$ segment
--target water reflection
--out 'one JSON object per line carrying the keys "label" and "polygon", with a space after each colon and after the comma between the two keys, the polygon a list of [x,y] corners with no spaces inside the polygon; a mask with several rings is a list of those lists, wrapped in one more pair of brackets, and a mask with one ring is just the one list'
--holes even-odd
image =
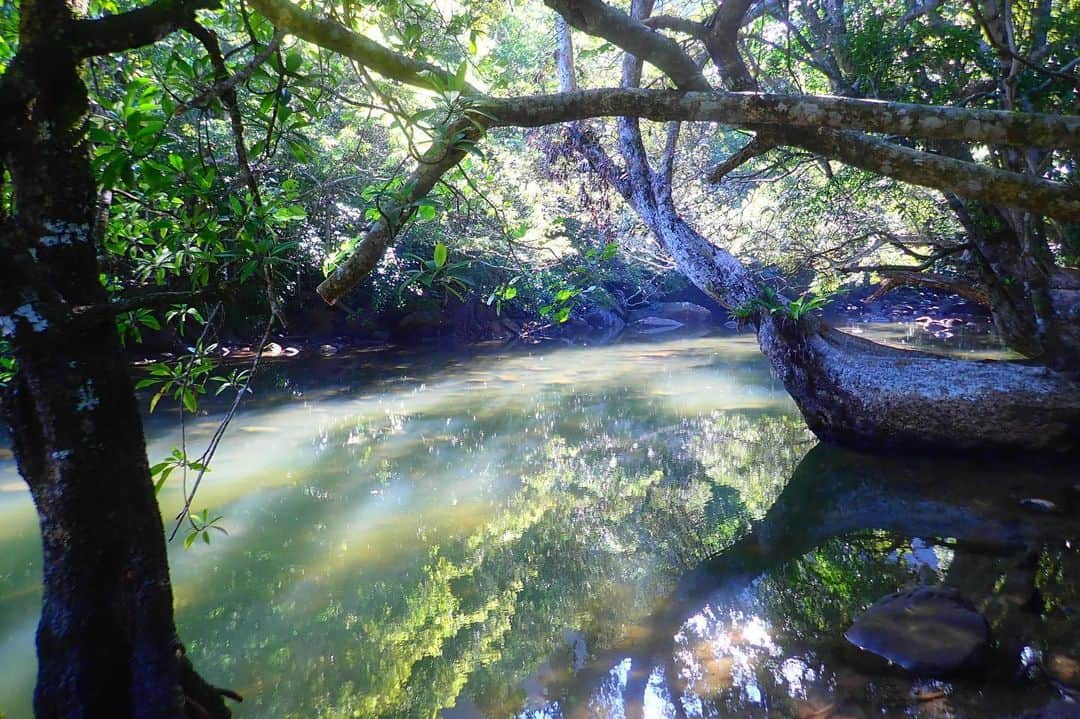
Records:
{"label": "water reflection", "polygon": [[[517,354],[435,355],[384,353],[275,365],[220,452],[200,500],[225,514],[230,537],[171,555],[180,628],[200,669],[248,697],[237,717],[536,717],[833,716],[868,715],[892,693],[906,698],[912,687],[857,672],[836,641],[852,615],[878,596],[908,582],[952,580],[1011,568],[1016,553],[1037,545],[1049,616],[1017,633],[1034,652],[1069,651],[1063,611],[1077,605],[1073,551],[1059,541],[1073,529],[1063,518],[1015,516],[1017,484],[1031,479],[1006,469],[891,463],[810,449],[812,439],[748,336]],[[0,494],[0,663],[0,712],[28,718],[38,589],[36,522],[24,491]],[[149,424],[152,457],[165,453],[175,440],[170,416],[154,416]],[[18,481],[10,461],[0,457],[0,487]],[[197,440],[212,431],[212,417],[188,427]],[[180,500],[175,487],[162,494],[167,517]],[[1023,689],[1026,705],[1046,698],[1037,687]],[[956,699],[957,717],[981,715]],[[1016,623],[1015,612],[1001,611],[999,621]]]}
{"label": "water reflection", "polygon": [[[605,710],[582,713],[590,716],[783,717],[853,717],[886,716],[1012,717],[1051,705],[1063,716],[1077,715],[1035,665],[1049,656],[1074,656],[1080,645],[1080,628],[1072,617],[1077,601],[1076,515],[1039,515],[1023,509],[1020,501],[1034,489],[1063,508],[1076,501],[1068,468],[871,458],[818,446],[802,460],[780,497],[750,532],[682,578],[678,586],[647,622],[653,629],[648,637],[618,644],[552,692],[563,716],[576,716],[570,697],[587,695],[589,703],[608,701]],[[989,677],[985,681],[924,682],[912,680],[870,661],[844,643],[841,635],[856,615],[879,597],[907,586],[940,583],[956,587],[972,597],[991,623],[996,640]],[[648,681],[615,697],[605,686],[603,666],[640,666]],[[650,695],[676,697],[666,704],[650,701]]]}

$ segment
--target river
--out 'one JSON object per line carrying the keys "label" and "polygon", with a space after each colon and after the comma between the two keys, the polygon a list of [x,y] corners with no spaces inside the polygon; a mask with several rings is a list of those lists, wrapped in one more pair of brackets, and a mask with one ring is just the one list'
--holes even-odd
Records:
{"label": "river", "polygon": [[[1080,565],[1074,516],[1033,513],[1020,500],[1038,496],[1071,510],[1068,471],[1011,464],[871,458],[818,446],[747,334],[586,347],[447,353],[383,349],[270,363],[229,432],[195,503],[223,515],[224,533],[184,550],[181,536],[169,546],[179,628],[196,665],[208,679],[245,695],[235,717],[292,717],[760,717],[1012,717],[1061,700],[1038,664],[1080,655]],[[926,582],[960,587],[989,615],[996,637],[993,679],[929,682],[873,673],[844,645],[842,634],[856,614],[885,593]],[[9,719],[29,718],[34,671],[33,635],[40,599],[38,525],[8,448],[0,452],[0,714]],[[160,409],[147,420],[151,462],[163,458],[179,439],[175,415]],[[220,408],[214,402],[186,428],[190,448],[197,453],[215,427]],[[176,513],[182,492],[175,475],[160,495],[166,518]],[[1029,581],[1039,608],[1013,601],[1002,587]],[[909,329],[871,328],[874,335],[906,343]],[[953,352],[993,354],[983,343],[953,343]]]}

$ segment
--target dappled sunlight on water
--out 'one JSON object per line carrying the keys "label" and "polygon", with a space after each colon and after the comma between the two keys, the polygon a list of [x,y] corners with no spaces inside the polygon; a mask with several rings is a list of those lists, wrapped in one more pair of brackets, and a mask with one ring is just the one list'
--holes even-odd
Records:
{"label": "dappled sunlight on water", "polygon": [[[886,488],[891,465],[821,456],[786,394],[770,375],[751,335],[594,347],[463,354],[393,351],[272,363],[233,425],[195,502],[223,514],[229,534],[184,551],[178,538],[170,549],[179,626],[197,665],[208,678],[246,695],[236,717],[467,717],[766,716],[820,717],[831,703],[871,712],[876,690],[840,657],[837,640],[853,614],[883,594],[911,581],[939,581],[953,572],[955,548],[946,542],[968,530],[972,511],[952,494],[932,505],[909,493],[893,497]],[[0,675],[0,709],[13,719],[29,716],[33,629],[39,598],[37,525],[25,491],[0,492],[0,663],[20,668]],[[151,459],[165,455],[178,440],[174,416],[160,410],[147,421]],[[217,406],[187,425],[189,444],[200,448],[214,429]],[[166,519],[178,509],[182,486],[175,476],[161,494]],[[0,489],[18,481],[12,461],[0,458]],[[908,517],[934,518],[913,528]]]}

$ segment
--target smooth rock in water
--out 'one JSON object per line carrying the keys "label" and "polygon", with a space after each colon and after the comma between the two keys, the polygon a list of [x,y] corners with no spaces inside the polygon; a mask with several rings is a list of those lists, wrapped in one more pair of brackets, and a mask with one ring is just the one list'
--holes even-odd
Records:
{"label": "smooth rock in water", "polygon": [[330,344],[324,344],[319,347],[319,354],[323,356],[331,356],[337,354],[339,350],[337,346]]}
{"label": "smooth rock in water", "polygon": [[1038,512],[1054,514],[1061,512],[1057,504],[1049,500],[1038,498],[1025,498],[1020,501],[1020,505],[1026,509]]}
{"label": "smooth rock in water", "polygon": [[684,324],[676,320],[669,319],[660,317],[650,316],[638,320],[634,323],[643,327],[654,328],[660,328],[677,329],[684,326]]}
{"label": "smooth rock in water", "polygon": [[688,325],[710,323],[713,318],[712,312],[707,308],[691,302],[679,301],[661,302],[656,305],[657,315],[678,321]]}
{"label": "smooth rock in water", "polygon": [[589,309],[585,315],[585,322],[593,328],[614,333],[620,332],[625,326],[624,320],[612,309],[595,307]]}
{"label": "smooth rock in water", "polygon": [[921,587],[890,595],[878,601],[856,620],[844,637],[855,646],[885,659],[916,675],[938,677],[967,673],[980,668],[986,657],[990,635],[987,621],[962,594],[948,587]]}
{"label": "smooth rock in water", "polygon": [[646,307],[631,312],[630,321],[639,321],[645,318],[653,317],[676,321],[686,325],[699,325],[711,323],[713,319],[712,313],[708,308],[689,302],[673,301],[675,302],[660,302],[651,304]]}
{"label": "smooth rock in water", "polygon": [[265,357],[275,357],[283,355],[283,349],[281,345],[275,342],[270,342],[264,346],[260,354]]}

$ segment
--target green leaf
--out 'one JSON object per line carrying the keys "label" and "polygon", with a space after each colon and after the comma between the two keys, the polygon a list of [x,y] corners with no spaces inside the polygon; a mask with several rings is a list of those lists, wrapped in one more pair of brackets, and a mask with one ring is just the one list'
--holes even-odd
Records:
{"label": "green leaf", "polygon": [[197,401],[194,393],[189,388],[184,388],[182,392],[182,399],[184,406],[189,412],[194,413],[197,411]]}
{"label": "green leaf", "polygon": [[194,542],[198,535],[196,532],[192,532],[187,535],[184,541],[184,548],[189,549]]}
{"label": "green leaf", "polygon": [[448,258],[448,248],[444,243],[439,242],[435,245],[433,257],[436,267],[440,268],[444,266]]}
{"label": "green leaf", "polygon": [[431,204],[422,204],[417,207],[417,217],[419,221],[430,221],[435,219],[437,215],[437,208]]}
{"label": "green leaf", "polygon": [[295,49],[288,52],[285,59],[285,69],[291,73],[295,73],[302,66],[302,55]]}
{"label": "green leaf", "polygon": [[279,221],[286,222],[294,220],[301,220],[306,218],[307,214],[305,208],[300,205],[289,205],[276,208],[273,214],[274,219]]}
{"label": "green leaf", "polygon": [[458,68],[454,78],[454,83],[453,88],[460,91],[465,89],[466,83],[466,76],[468,68],[468,61],[462,61]]}

